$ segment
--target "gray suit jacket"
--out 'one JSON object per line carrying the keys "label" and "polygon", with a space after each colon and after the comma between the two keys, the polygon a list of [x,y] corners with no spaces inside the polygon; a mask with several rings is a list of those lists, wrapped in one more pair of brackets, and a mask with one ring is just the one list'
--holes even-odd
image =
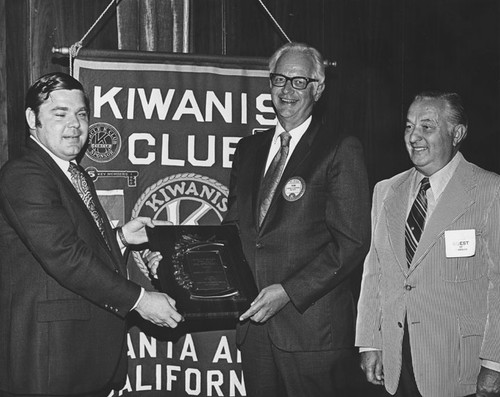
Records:
{"label": "gray suit jacket", "polygon": [[[407,315],[416,382],[423,396],[461,396],[475,392],[475,385],[480,366],[480,358],[500,362],[500,177],[462,159],[443,193],[425,228],[410,268],[406,264],[404,231],[409,198],[410,170],[377,184],[373,195],[371,248],[365,261],[357,323],[356,346],[381,348],[383,355],[385,386],[393,394],[397,388],[401,367],[401,352],[404,320]],[[476,250],[472,257],[445,257],[445,230],[475,230]]]}

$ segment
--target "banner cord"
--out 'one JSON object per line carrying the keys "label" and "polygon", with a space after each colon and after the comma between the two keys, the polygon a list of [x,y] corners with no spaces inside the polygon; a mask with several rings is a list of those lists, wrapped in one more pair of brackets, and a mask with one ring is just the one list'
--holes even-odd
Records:
{"label": "banner cord", "polygon": [[[73,60],[77,57],[80,50],[84,46],[84,41],[93,30],[98,24],[107,14],[109,10],[114,3],[117,3],[121,0],[111,0],[109,4],[88,30],[83,36],[80,40],[71,45],[69,49],[69,69],[70,75],[73,75]],[[269,10],[265,5],[262,0],[258,0],[261,5],[285,39],[289,42],[291,42],[291,40],[287,35],[283,29],[276,20]]]}
{"label": "banner cord", "polygon": [[259,0],[259,2],[264,9],[275,25],[288,42],[291,42],[290,38],[289,38],[276,20],[268,9],[264,4],[262,0]]}
{"label": "banner cord", "polygon": [[84,41],[87,37],[93,30],[98,24],[107,14],[112,5],[115,3],[117,4],[120,0],[111,0],[107,7],[105,9],[83,36],[80,40],[71,45],[69,49],[69,67],[70,75],[73,75],[73,59],[76,58],[80,50],[84,46]]}

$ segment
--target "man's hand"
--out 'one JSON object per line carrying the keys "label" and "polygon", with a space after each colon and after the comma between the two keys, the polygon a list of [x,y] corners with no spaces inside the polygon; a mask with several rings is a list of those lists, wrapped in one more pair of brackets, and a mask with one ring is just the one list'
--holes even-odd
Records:
{"label": "man's hand", "polygon": [[378,385],[383,385],[384,383],[383,367],[382,360],[382,351],[366,351],[361,353],[360,364],[361,368],[365,373],[367,381],[373,384]]}
{"label": "man's hand", "polygon": [[500,397],[500,372],[495,371],[491,369],[481,366],[477,381],[476,396],[479,397]]}
{"label": "man's hand", "polygon": [[265,288],[261,291],[248,310],[239,317],[240,321],[243,321],[249,318],[255,322],[262,323],[266,321],[282,309],[290,300],[288,295],[281,284],[274,284]]}
{"label": "man's hand", "polygon": [[154,278],[158,278],[157,274],[157,270],[159,265],[159,263],[163,258],[160,252],[155,251],[151,251],[147,248],[142,254],[142,256],[146,263],[147,267],[146,271],[149,272],[144,274],[148,277],[151,276]]}
{"label": "man's hand", "polygon": [[135,245],[139,245],[147,242],[148,240],[146,232],[146,226],[153,228],[157,225],[160,226],[173,224],[169,221],[153,220],[148,217],[138,217],[131,220],[122,227],[123,234],[128,244]]}
{"label": "man's hand", "polygon": [[175,310],[175,300],[168,296],[167,294],[156,292],[145,291],[136,308],[135,309],[142,317],[156,325],[174,328],[178,325],[179,322],[183,321],[183,317]]}

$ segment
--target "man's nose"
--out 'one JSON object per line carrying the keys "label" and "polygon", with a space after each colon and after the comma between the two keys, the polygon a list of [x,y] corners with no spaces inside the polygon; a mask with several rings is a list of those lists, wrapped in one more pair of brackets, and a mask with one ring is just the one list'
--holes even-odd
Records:
{"label": "man's nose", "polygon": [[288,93],[294,91],[294,89],[292,85],[290,80],[288,80],[282,88],[282,90],[284,93]]}
{"label": "man's nose", "polygon": [[414,127],[409,134],[409,141],[412,142],[416,142],[420,140],[422,136],[421,131],[421,129],[417,127]]}
{"label": "man's nose", "polygon": [[79,128],[80,126],[80,120],[79,120],[77,115],[70,115],[67,123],[68,127],[75,128]]}

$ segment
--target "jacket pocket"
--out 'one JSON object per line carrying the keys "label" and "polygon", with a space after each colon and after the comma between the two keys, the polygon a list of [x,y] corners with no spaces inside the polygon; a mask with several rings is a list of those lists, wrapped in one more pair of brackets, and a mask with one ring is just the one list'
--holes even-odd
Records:
{"label": "jacket pocket", "polygon": [[484,322],[473,318],[459,318],[459,382],[462,384],[476,384],[480,368],[480,360],[479,356],[484,333]]}
{"label": "jacket pocket", "polygon": [[40,322],[66,321],[71,320],[90,320],[90,303],[83,300],[49,300],[47,301],[42,301],[37,303],[37,321]]}
{"label": "jacket pocket", "polygon": [[477,280],[478,279],[483,278],[487,271],[487,262],[483,256],[484,248],[481,232],[476,231],[475,240],[476,238],[476,246],[474,255],[466,257],[446,257],[445,252],[445,245],[444,236],[441,242],[443,251],[443,260],[439,260],[439,266],[441,278],[443,281],[450,282],[460,282]]}
{"label": "jacket pocket", "polygon": [[439,265],[441,269],[441,280],[448,282],[460,282],[476,280],[481,278],[485,275],[487,267],[485,261],[477,257],[466,257],[464,258],[445,258]]}

